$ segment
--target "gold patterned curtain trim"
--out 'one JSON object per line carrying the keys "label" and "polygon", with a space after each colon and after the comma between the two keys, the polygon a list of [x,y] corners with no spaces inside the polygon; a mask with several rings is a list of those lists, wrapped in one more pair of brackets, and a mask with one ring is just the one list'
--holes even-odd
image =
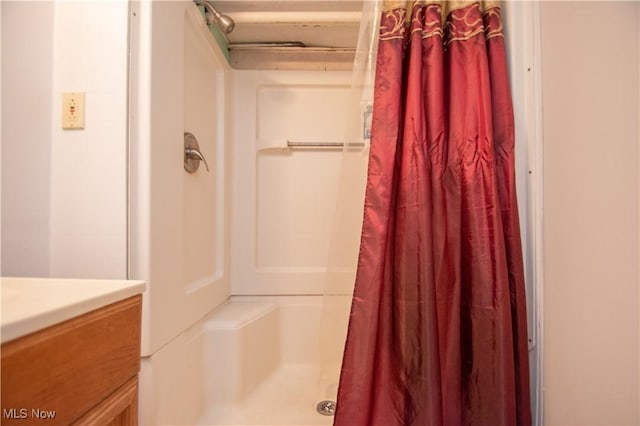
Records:
{"label": "gold patterned curtain trim", "polygon": [[443,21],[452,11],[465,8],[473,4],[478,3],[483,14],[493,8],[500,7],[501,1],[497,0],[432,0],[383,0],[382,11],[390,11],[396,9],[402,8],[408,11],[413,10],[414,5],[418,4],[422,6],[431,5],[438,5],[443,9],[442,17]]}
{"label": "gold patterned curtain trim", "polygon": [[485,36],[487,40],[494,37],[504,37],[504,31],[503,22],[501,18],[499,13],[493,7],[491,10],[487,10],[485,13],[489,15],[495,15],[496,19],[492,20],[498,24],[500,24],[494,28],[488,28]]}
{"label": "gold patterned curtain trim", "polygon": [[[462,41],[470,39],[484,33],[486,40],[497,37],[504,37],[502,20],[500,16],[499,1],[486,2],[472,1],[436,2],[437,3],[423,1],[403,2],[413,6],[410,11],[401,6],[388,11],[383,11],[383,21],[380,28],[380,40],[404,39],[408,29],[411,34],[420,33],[423,39],[437,36],[442,37],[445,49],[454,41]],[[442,3],[458,6],[466,5],[459,9],[448,9],[448,14],[442,14]],[[487,6],[492,5],[488,10],[482,8]],[[395,0],[395,4],[404,3]],[[406,15],[411,12],[411,16]]]}

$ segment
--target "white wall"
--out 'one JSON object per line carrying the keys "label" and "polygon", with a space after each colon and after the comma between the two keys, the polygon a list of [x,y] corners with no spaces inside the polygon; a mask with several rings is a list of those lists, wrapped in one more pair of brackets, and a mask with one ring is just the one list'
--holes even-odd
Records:
{"label": "white wall", "polygon": [[[53,105],[51,140],[50,274],[57,277],[125,279],[127,275],[127,151],[128,4],[126,0],[102,1],[59,1],[55,3],[52,95]],[[61,93],[69,91],[86,92],[85,130],[62,130],[60,121],[61,111]]]}
{"label": "white wall", "polygon": [[2,1],[0,5],[2,9],[2,147],[2,227],[1,234],[2,246],[1,271],[4,276],[49,276],[49,198],[52,105],[51,101],[52,87],[54,8],[54,2],[16,2]]}
{"label": "white wall", "polygon": [[640,2],[542,2],[541,9],[544,115],[544,244],[545,248],[544,309],[544,425],[640,425],[639,402],[639,234],[639,100]]}
{"label": "white wall", "polygon": [[[3,130],[2,134],[2,275],[101,278],[126,278],[127,200],[127,102],[128,2],[123,0],[104,2],[83,1],[29,2],[2,1]],[[61,130],[61,94],[68,91],[86,92],[86,128],[82,130]]]}

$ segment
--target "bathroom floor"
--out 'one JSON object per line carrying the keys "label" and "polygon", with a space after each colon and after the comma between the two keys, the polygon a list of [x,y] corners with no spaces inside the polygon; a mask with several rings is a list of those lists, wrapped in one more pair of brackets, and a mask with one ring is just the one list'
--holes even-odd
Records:
{"label": "bathroom floor", "polygon": [[251,393],[247,398],[230,406],[212,406],[204,410],[198,425],[258,425],[262,426],[291,425],[301,426],[332,425],[333,417],[319,414],[316,410],[316,405],[322,398],[318,396],[318,373],[317,366],[303,365],[284,365],[274,373]]}

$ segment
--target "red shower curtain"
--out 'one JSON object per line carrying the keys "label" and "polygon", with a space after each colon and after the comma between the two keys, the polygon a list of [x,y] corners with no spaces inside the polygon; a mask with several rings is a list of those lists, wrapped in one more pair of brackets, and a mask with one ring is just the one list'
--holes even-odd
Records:
{"label": "red shower curtain", "polygon": [[376,72],[372,134],[359,261],[338,395],[335,426],[364,426],[429,425],[526,426],[531,424],[524,277],[515,189],[514,152],[514,121],[509,89],[500,2],[386,2],[381,22]]}

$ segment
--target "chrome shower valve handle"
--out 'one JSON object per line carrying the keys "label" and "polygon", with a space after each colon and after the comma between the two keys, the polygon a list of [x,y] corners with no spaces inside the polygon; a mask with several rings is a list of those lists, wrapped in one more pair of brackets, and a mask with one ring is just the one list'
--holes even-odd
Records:
{"label": "chrome shower valve handle", "polygon": [[198,149],[185,149],[185,156],[187,159],[191,159],[198,160],[204,162],[207,172],[209,172],[209,169],[208,164],[206,160],[202,154]]}
{"label": "chrome shower valve handle", "polygon": [[193,134],[189,132],[184,132],[184,166],[185,170],[189,173],[195,173],[198,169],[201,162],[203,162],[208,173],[209,171],[208,164],[204,156],[199,149],[199,145],[196,138]]}

